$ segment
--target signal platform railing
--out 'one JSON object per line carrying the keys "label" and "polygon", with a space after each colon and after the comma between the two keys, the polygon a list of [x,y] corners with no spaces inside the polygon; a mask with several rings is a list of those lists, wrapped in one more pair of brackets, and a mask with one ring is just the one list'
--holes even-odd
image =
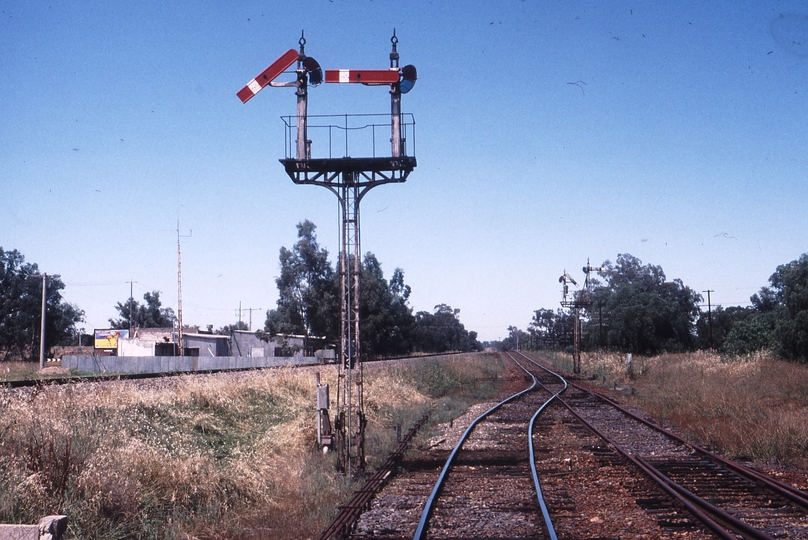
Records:
{"label": "signal platform railing", "polygon": [[[390,114],[346,114],[342,115],[310,115],[306,117],[308,142],[306,159],[331,159],[345,157],[363,158],[392,157],[392,122]],[[401,136],[401,155],[415,156],[415,124],[414,115],[403,112],[400,116]],[[298,159],[296,154],[298,126],[298,116],[282,116],[285,126],[285,159]],[[407,150],[408,141],[411,147],[411,154]]]}

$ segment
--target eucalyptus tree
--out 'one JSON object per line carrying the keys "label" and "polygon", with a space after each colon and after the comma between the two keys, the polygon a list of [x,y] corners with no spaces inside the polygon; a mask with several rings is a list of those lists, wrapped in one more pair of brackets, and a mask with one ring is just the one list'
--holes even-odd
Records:
{"label": "eucalyptus tree", "polygon": [[644,354],[690,350],[696,347],[695,324],[700,314],[699,305],[702,296],[687,286],[679,279],[668,281],[661,266],[643,265],[641,260],[629,254],[619,254],[615,263],[604,261],[602,274],[605,284],[597,283],[593,286],[591,303],[589,308],[590,322],[587,326],[587,344],[593,349],[599,342],[598,319],[602,316],[607,322],[602,342],[606,347],[622,351]]}
{"label": "eucalyptus tree", "polygon": [[173,308],[163,307],[160,298],[160,291],[153,291],[143,294],[144,303],[142,304],[130,297],[125,303],[118,302],[115,307],[120,317],[113,319],[109,319],[110,327],[116,329],[139,328],[169,328],[173,326],[176,319]]}
{"label": "eucalyptus tree", "polygon": [[[34,360],[39,352],[41,329],[43,275],[35,263],[26,263],[23,255],[17,250],[4,251],[0,246],[0,360],[4,361],[12,358]],[[61,293],[65,286],[58,276],[47,276],[45,301],[45,348],[75,343],[78,338],[77,323],[84,321],[84,312],[77,307],[63,300]]]}
{"label": "eucalyptus tree", "polygon": [[[420,312],[414,315],[409,303],[411,288],[404,282],[404,270],[396,267],[388,283],[384,275],[381,264],[374,254],[367,252],[362,261],[360,280],[360,328],[363,354],[369,356],[385,356],[406,354],[414,350],[436,352],[455,350],[467,351],[481,348],[476,333],[467,331],[459,321],[458,310],[443,304],[436,306],[434,313]],[[275,336],[297,335],[322,337],[332,342],[340,338],[340,286],[339,275],[328,259],[328,251],[318,244],[315,224],[307,220],[297,224],[298,240],[292,248],[281,247],[279,257],[280,274],[276,281],[279,295],[276,308],[268,310],[263,330],[256,333],[266,341]]]}
{"label": "eucalyptus tree", "polygon": [[339,287],[338,276],[328,259],[328,251],[320,246],[317,241],[315,224],[306,220],[297,225],[298,239],[292,249],[281,247],[279,256],[280,274],[276,281],[279,295],[276,308],[268,311],[263,333],[269,337],[277,335],[298,335],[323,337],[333,340],[339,336]]}
{"label": "eucalyptus tree", "polygon": [[565,347],[572,344],[573,328],[573,315],[559,308],[554,311],[550,309],[542,308],[534,311],[534,315],[528,327],[527,332],[531,337],[537,348],[554,348],[558,346]]}
{"label": "eucalyptus tree", "polygon": [[778,343],[778,352],[787,359],[808,362],[808,254],[803,254],[798,259],[779,266],[769,280],[782,306],[777,311],[775,334]]}
{"label": "eucalyptus tree", "polygon": [[385,279],[379,262],[373,253],[367,253],[363,259],[360,292],[360,329],[364,353],[369,356],[386,356],[407,354],[412,350],[415,319],[408,304],[408,300],[411,290],[404,282],[404,274],[402,269],[396,267],[389,283]]}
{"label": "eucalyptus tree", "polygon": [[468,331],[460,321],[459,316],[460,310],[444,304],[440,304],[434,307],[434,313],[423,311],[417,312],[415,316],[415,332],[414,351],[424,352],[472,351],[481,349],[481,345],[477,338],[477,333],[473,331]]}
{"label": "eucalyptus tree", "polygon": [[763,349],[770,349],[785,359],[808,363],[808,254],[802,254],[799,258],[788,263],[779,265],[769,279],[770,287],[764,287],[750,298],[754,311],[744,323],[734,325],[727,339],[727,352],[741,354]]}

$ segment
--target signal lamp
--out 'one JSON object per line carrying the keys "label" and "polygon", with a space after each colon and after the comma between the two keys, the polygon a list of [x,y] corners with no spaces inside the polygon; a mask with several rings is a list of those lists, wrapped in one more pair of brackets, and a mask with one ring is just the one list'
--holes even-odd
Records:
{"label": "signal lamp", "polygon": [[402,68],[401,77],[399,84],[400,93],[405,94],[410,91],[413,87],[417,79],[417,71],[414,65],[407,65]]}
{"label": "signal lamp", "polygon": [[308,72],[309,76],[309,84],[315,87],[319,85],[323,82],[323,72],[321,67],[315,59],[311,57],[306,57],[303,62],[304,69]]}

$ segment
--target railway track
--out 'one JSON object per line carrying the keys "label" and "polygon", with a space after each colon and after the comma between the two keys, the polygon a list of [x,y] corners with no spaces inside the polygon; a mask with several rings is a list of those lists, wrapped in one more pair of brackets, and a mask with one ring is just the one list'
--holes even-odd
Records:
{"label": "railway track", "polygon": [[573,414],[612,448],[658,484],[670,497],[674,498],[717,537],[731,539],[808,538],[808,495],[745,467],[725,460],[637,416],[605,397],[578,385],[574,385],[561,402]]}
{"label": "railway track", "polygon": [[[609,398],[576,383],[564,393],[565,381],[522,353],[509,359],[522,370],[522,390],[469,422],[459,443],[444,449],[425,448],[414,457],[399,455],[386,473],[351,507],[351,517],[340,525],[340,537],[363,538],[637,538],[808,539],[808,494],[738,464],[730,462],[678,437],[631,413]],[[139,379],[168,376],[164,373],[91,377],[78,380]],[[78,382],[74,376],[66,379],[15,382],[13,386]],[[389,481],[398,474],[404,482]]]}
{"label": "railway track", "polygon": [[429,449],[402,462],[397,478],[369,504],[366,512],[343,538],[457,538],[670,538],[685,539],[718,538],[731,539],[808,538],[808,497],[802,492],[741,466],[724,460],[630,413],[608,398],[575,384],[561,396],[562,380],[523,354],[518,361],[526,367],[533,387],[515,395],[473,420],[440,469],[441,453]]}
{"label": "railway track", "polygon": [[532,380],[531,386],[499,403],[478,417],[467,429],[450,455],[425,505],[413,538],[419,540],[426,537],[428,531],[431,538],[465,537],[470,538],[498,538],[504,530],[512,537],[546,538],[555,539],[556,535],[540,489],[534,463],[533,428],[535,420],[542,410],[567,387],[565,379],[548,371],[539,373],[544,379],[543,388],[548,389],[547,395],[535,391],[540,385],[537,376],[508,354]]}

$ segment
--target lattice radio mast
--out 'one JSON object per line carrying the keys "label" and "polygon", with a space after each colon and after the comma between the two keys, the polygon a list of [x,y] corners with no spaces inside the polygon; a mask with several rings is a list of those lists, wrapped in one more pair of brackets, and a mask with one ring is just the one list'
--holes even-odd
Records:
{"label": "lattice radio mast", "polygon": [[180,246],[181,242],[181,238],[186,238],[192,236],[192,231],[189,232],[189,235],[180,235],[180,223],[178,219],[177,224],[177,243],[178,265],[178,310],[177,314],[178,330],[178,338],[179,356],[184,356],[183,337],[182,306],[182,283],[181,260],[181,250]]}

